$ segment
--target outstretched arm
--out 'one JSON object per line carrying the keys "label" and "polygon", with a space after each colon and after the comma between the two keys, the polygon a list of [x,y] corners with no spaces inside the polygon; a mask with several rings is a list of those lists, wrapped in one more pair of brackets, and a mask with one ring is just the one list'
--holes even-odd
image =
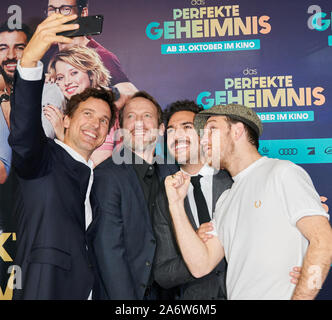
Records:
{"label": "outstretched arm", "polygon": [[47,152],[46,143],[47,140],[42,128],[41,117],[41,103],[43,86],[42,75],[42,64],[39,62],[53,42],[62,42],[71,43],[71,39],[56,35],[58,32],[76,29],[77,25],[63,25],[72,19],[76,16],[65,16],[54,14],[46,19],[37,27],[36,31],[25,49],[17,67],[18,71],[15,78],[14,88],[14,92],[11,97],[11,113],[10,118],[11,132],[8,140],[13,152],[13,164],[16,168],[19,175],[25,178],[34,178],[41,175],[48,170]]}
{"label": "outstretched arm", "polygon": [[168,208],[168,202],[165,189],[161,187],[160,193],[158,195],[154,212],[153,213],[153,225],[156,241],[156,245],[155,258],[153,270],[155,279],[159,285],[166,289],[172,288],[189,282],[195,280],[194,278],[188,269],[183,259],[179,248],[177,244],[172,224],[172,220]]}
{"label": "outstretched arm", "polygon": [[306,299],[314,299],[318,293],[330,269],[332,258],[332,229],[326,217],[322,216],[309,216],[301,218],[297,223],[297,227],[301,232],[309,241],[309,246],[306,254],[304,260],[300,278],[295,290],[292,298],[293,300]]}
{"label": "outstretched arm", "polygon": [[179,171],[177,174],[167,177],[165,181],[165,185],[171,214],[175,230],[177,240],[183,257],[190,271],[194,277],[198,278],[202,277],[211,272],[224,256],[224,250],[218,238],[214,237],[205,243],[201,240],[192,227],[185,212],[184,205],[184,199],[187,193],[190,181],[190,177]]}

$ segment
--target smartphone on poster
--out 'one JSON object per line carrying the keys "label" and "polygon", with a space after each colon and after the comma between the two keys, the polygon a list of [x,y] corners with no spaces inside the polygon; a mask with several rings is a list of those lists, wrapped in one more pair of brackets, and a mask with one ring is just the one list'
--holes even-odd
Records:
{"label": "smartphone on poster", "polygon": [[103,15],[92,15],[94,16],[80,17],[74,20],[67,22],[67,24],[79,24],[81,28],[74,30],[70,31],[66,31],[56,34],[59,35],[69,37],[89,36],[90,35],[98,35],[102,33],[103,23],[104,18]]}

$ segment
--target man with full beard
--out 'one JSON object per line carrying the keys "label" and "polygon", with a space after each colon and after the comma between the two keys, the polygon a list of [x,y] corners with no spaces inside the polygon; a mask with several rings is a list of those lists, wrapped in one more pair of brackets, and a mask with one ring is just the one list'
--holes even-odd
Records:
{"label": "man with full beard", "polygon": [[9,97],[11,93],[14,75],[18,61],[21,57],[24,49],[29,39],[30,35],[29,28],[24,24],[21,29],[16,29],[12,30],[8,26],[6,22],[0,26],[0,104],[1,108],[0,117],[0,182],[1,184],[5,182],[9,173],[11,157],[11,151],[7,141],[9,134],[10,123],[9,122],[10,108]]}
{"label": "man with full beard", "polygon": [[[196,114],[203,110],[193,101],[183,100],[172,103],[166,111],[167,146],[169,152],[174,158],[180,167],[181,171],[191,176],[191,184],[184,202],[185,210],[192,227],[196,230],[212,219],[216,203],[221,194],[232,185],[232,181],[228,173],[224,170],[217,170],[207,165],[200,151],[200,139],[194,127],[194,119]],[[156,281],[164,288],[175,288],[176,299],[185,300],[203,300],[226,299],[225,273],[226,267],[224,259],[213,271],[201,279],[195,279],[190,273],[181,255],[180,249],[177,245],[171,216],[168,207],[168,203],[165,188],[161,187],[157,197],[155,210],[153,216],[153,225],[157,241],[155,262],[153,271]]]}

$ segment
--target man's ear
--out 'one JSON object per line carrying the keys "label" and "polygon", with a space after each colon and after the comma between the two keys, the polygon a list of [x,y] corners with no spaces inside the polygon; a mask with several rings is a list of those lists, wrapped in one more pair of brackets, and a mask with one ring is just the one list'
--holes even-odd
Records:
{"label": "man's ear", "polygon": [[85,7],[82,9],[81,16],[81,17],[85,17],[88,16],[88,9],[89,8]]}
{"label": "man's ear", "polygon": [[165,130],[165,126],[163,122],[161,125],[160,123],[159,130],[159,134],[160,136],[164,136]]}
{"label": "man's ear", "polygon": [[238,122],[232,125],[233,129],[233,134],[235,139],[237,140],[244,134],[245,130],[244,124],[242,122]]}
{"label": "man's ear", "polygon": [[67,114],[64,118],[63,123],[65,129],[68,129],[70,126],[70,122],[71,120],[69,116]]}

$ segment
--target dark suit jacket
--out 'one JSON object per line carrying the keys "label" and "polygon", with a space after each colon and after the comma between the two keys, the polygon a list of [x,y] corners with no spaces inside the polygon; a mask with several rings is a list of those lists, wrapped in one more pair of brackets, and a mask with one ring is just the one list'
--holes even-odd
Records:
{"label": "dark suit jacket", "polygon": [[61,147],[52,140],[46,138],[41,123],[41,98],[44,81],[24,81],[16,74],[14,92],[11,103],[11,131],[9,142],[13,150],[13,164],[17,173],[22,193],[22,205],[19,212],[18,222],[17,243],[18,247],[15,262],[22,270],[22,290],[14,290],[14,299],[87,299],[93,284],[93,273],[88,260],[85,237],[85,211],[84,204],[90,173],[90,169],[86,165],[75,160]]}
{"label": "dark suit jacket", "polygon": [[[176,241],[175,234],[169,210],[165,187],[163,186],[158,195],[156,203],[155,211],[153,215],[153,225],[155,232],[157,243],[156,255],[154,269],[154,275],[155,279],[160,286],[166,289],[173,288],[178,286],[178,298],[185,300],[199,300],[226,299],[225,273],[226,265],[224,258],[215,269],[210,274],[198,279],[193,277],[187,267],[183,259],[179,248]],[[231,187],[233,181],[226,171],[220,171],[213,178],[213,213],[218,199],[223,192]],[[185,201],[185,210],[190,221],[194,229],[198,230],[192,214],[188,198],[186,196]]]}
{"label": "dark suit jacket", "polygon": [[[97,263],[96,269],[100,280],[94,289],[94,299],[129,300],[139,300],[143,299],[150,276],[154,258],[156,242],[152,227],[150,213],[138,178],[132,165],[125,161],[121,164],[115,164],[112,158],[105,161],[94,170],[94,182],[91,194],[91,201],[94,215],[94,219],[88,231],[89,238],[92,244]],[[160,180],[178,170],[176,166],[160,165],[157,168]]]}

